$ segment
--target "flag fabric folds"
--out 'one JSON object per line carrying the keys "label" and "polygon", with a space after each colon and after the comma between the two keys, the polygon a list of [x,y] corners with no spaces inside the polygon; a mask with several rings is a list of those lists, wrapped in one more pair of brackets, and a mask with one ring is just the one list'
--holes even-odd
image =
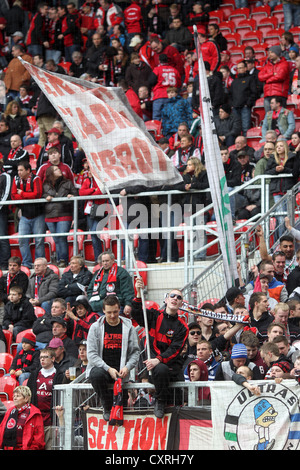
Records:
{"label": "flag fabric folds", "polygon": [[166,183],[173,184],[182,181],[181,175],[166,155],[154,141],[147,131],[143,122],[133,111],[123,91],[116,88],[105,87],[82,80],[75,80],[70,77],[45,71],[26,62],[19,58],[43,92],[60,115],[76,139],[79,145],[84,151],[88,160],[92,173],[101,189],[120,190],[127,186],[143,185],[149,189]]}
{"label": "flag fabric folds", "polygon": [[230,203],[226,179],[213,117],[210,95],[203,58],[197,32],[195,32],[195,45],[197,53],[199,70],[199,95],[200,113],[202,128],[202,135],[204,146],[205,162],[214,210],[217,223],[219,241],[223,259],[226,289],[234,286],[238,278],[236,256],[236,252]]}

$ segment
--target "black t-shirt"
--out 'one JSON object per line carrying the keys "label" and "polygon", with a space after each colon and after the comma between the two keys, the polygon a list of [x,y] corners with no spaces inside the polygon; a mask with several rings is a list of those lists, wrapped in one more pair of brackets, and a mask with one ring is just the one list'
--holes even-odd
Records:
{"label": "black t-shirt", "polygon": [[117,326],[111,326],[105,321],[104,343],[103,348],[103,359],[110,367],[114,368],[119,371],[120,369],[120,363],[122,343],[122,325],[121,320]]}

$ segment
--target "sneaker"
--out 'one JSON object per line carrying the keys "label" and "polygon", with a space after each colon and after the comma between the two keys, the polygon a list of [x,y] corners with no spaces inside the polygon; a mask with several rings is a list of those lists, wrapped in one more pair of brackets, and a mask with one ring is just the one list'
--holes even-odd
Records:
{"label": "sneaker", "polygon": [[110,416],[111,410],[107,408],[103,408],[103,418],[107,423],[110,420]]}
{"label": "sneaker", "polygon": [[154,404],[154,413],[157,418],[163,418],[165,413],[165,406],[164,402],[160,400],[156,400]]}

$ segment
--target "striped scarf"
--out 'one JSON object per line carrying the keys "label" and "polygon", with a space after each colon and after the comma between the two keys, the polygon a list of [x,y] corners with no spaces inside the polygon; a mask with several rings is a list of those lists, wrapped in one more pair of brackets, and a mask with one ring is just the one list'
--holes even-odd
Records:
{"label": "striped scarf", "polygon": [[28,351],[24,351],[23,349],[19,352],[17,360],[17,369],[15,370],[24,369],[31,365],[33,358],[33,354],[35,350],[34,348],[33,348]]}

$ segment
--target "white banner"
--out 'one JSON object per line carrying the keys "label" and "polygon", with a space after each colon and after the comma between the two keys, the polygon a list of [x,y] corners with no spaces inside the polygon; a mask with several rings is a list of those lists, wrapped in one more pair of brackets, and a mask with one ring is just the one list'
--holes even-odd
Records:
{"label": "white banner", "polygon": [[63,75],[50,73],[26,62],[19,58],[43,92],[58,112],[86,154],[91,170],[99,186],[103,189],[104,184],[109,189],[118,190],[129,186],[144,185],[149,188],[165,184],[175,184],[183,179],[170,160],[158,145],[154,144],[152,137],[147,132],[144,124],[133,111],[128,102],[123,90],[94,85],[89,82],[67,78]]}
{"label": "white banner", "polygon": [[213,448],[217,450],[299,450],[300,434],[300,419],[299,406],[300,388],[295,380],[285,380],[278,384],[273,381],[253,381],[252,383],[259,386],[261,390],[261,396],[252,395],[246,388],[241,387],[230,381],[215,382],[211,388],[212,417],[213,433]]}
{"label": "white banner", "polygon": [[235,280],[238,279],[235,242],[234,238],[233,225],[226,179],[213,117],[209,88],[197,33],[195,34],[195,44],[198,56],[199,76],[199,100],[205,159],[205,165],[207,172],[211,193],[212,201],[214,205],[214,213],[216,218],[221,251],[223,256],[226,289],[235,285]]}

